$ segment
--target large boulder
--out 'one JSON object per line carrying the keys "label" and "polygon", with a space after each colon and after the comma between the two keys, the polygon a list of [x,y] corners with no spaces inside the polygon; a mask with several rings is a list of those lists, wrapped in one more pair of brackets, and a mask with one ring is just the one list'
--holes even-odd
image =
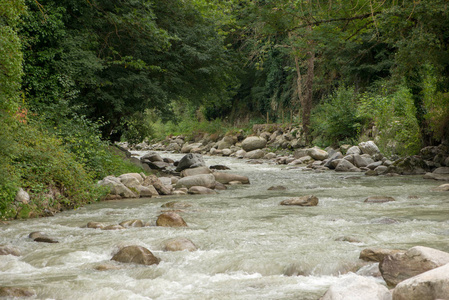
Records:
{"label": "large boulder", "polygon": [[178,214],[173,212],[166,212],[158,216],[156,223],[157,226],[168,227],[187,227],[187,225],[183,218]]}
{"label": "large boulder", "polygon": [[179,172],[189,168],[202,167],[206,165],[203,158],[200,154],[195,154],[192,153],[185,155],[179,162],[176,168],[176,171]]}
{"label": "large boulder", "polygon": [[17,193],[15,198],[15,202],[19,203],[28,204],[30,201],[30,196],[26,191],[21,188],[20,188]]}
{"label": "large boulder", "polygon": [[192,168],[186,169],[181,172],[181,176],[184,177],[185,177],[202,174],[209,174],[212,172],[208,167],[204,166],[202,167]]}
{"label": "large boulder", "polygon": [[176,182],[175,188],[179,188],[184,187],[189,188],[193,186],[203,186],[209,188],[214,188],[215,186],[215,179],[214,175],[210,174],[201,174],[197,175],[189,176],[181,178],[177,183]]}
{"label": "large boulder", "polygon": [[373,156],[376,154],[380,153],[380,151],[376,144],[372,141],[366,141],[368,142],[363,142],[359,143],[358,147],[359,147],[363,155],[364,154],[368,154],[372,156]]}
{"label": "large boulder", "polygon": [[374,279],[370,279],[365,277],[353,274],[355,275],[348,276],[340,280],[336,283],[330,286],[328,290],[320,299],[321,300],[391,300],[392,296],[389,290],[384,286],[377,283]]}
{"label": "large boulder", "polygon": [[143,179],[141,175],[137,173],[129,173],[127,174],[123,174],[118,177],[119,178],[121,183],[123,183],[126,187],[131,188],[135,188],[143,183]]}
{"label": "large boulder", "polygon": [[312,195],[308,195],[308,196],[297,197],[285,200],[280,203],[280,205],[295,206],[317,206],[318,204],[318,199],[317,197]]}
{"label": "large boulder", "polygon": [[244,140],[243,141],[241,146],[243,150],[248,151],[246,152],[252,151],[257,149],[261,149],[265,147],[267,143],[267,141],[263,138],[262,138],[255,136],[250,136],[252,137],[248,137]]}
{"label": "large boulder", "polygon": [[159,194],[165,195],[169,195],[171,194],[171,190],[161,182],[161,181],[157,176],[153,175],[150,175],[146,177],[142,185],[146,187],[148,187],[152,186],[156,189]]}
{"label": "large boulder", "polygon": [[147,161],[154,162],[163,162],[163,158],[157,153],[153,152],[149,152],[140,158],[141,161],[143,162]]}
{"label": "large boulder", "polygon": [[114,255],[111,260],[112,260],[124,263],[130,263],[148,265],[158,264],[160,261],[160,259],[154,256],[152,252],[144,247],[134,245],[132,246],[128,246],[123,248],[119,250],[119,252]]}
{"label": "large boulder", "polygon": [[324,160],[328,158],[328,153],[324,150],[320,149],[316,147],[315,147],[307,150],[307,155],[309,155],[311,157],[316,160],[320,160],[320,161]]}
{"label": "large boulder", "polygon": [[245,154],[244,158],[249,159],[260,159],[264,157],[265,156],[265,152],[264,151],[260,149],[258,149],[250,151]]}
{"label": "large boulder", "polygon": [[434,190],[439,191],[449,191],[449,184],[443,184],[439,186],[435,188],[434,189]]}
{"label": "large boulder", "polygon": [[189,144],[185,143],[182,147],[181,149],[181,153],[189,153],[194,149],[196,149],[202,146],[202,143],[197,143]]}
{"label": "large boulder", "polygon": [[353,155],[357,154],[358,155],[362,154],[362,152],[358,146],[353,146],[348,149],[347,148],[346,155]]}
{"label": "large boulder", "polygon": [[340,172],[356,172],[360,170],[352,164],[352,163],[345,159],[341,159],[338,163],[339,164],[335,167],[335,171]]}
{"label": "large boulder", "polygon": [[214,172],[212,173],[216,181],[219,182],[223,184],[227,184],[230,182],[235,181],[239,181],[244,184],[248,184],[250,183],[249,178],[245,176],[228,173],[220,172]]}
{"label": "large boulder", "polygon": [[395,286],[400,282],[417,275],[449,263],[449,253],[431,248],[420,246],[416,246],[403,253],[398,253],[386,256],[383,261],[380,261],[379,268],[384,279],[388,285]]}
{"label": "large boulder", "polygon": [[139,193],[141,198],[142,197],[152,197],[159,196],[159,194],[155,188],[151,185],[147,186],[140,186],[136,187],[136,189]]}
{"label": "large boulder", "polygon": [[391,165],[387,169],[386,173],[395,173],[403,175],[418,175],[425,174],[428,169],[428,167],[424,161],[418,157],[414,156],[410,157],[408,157],[400,159],[396,161]]}
{"label": "large boulder", "polygon": [[51,243],[59,243],[59,241],[52,237],[51,237],[44,233],[40,232],[33,232],[29,234],[29,238],[36,242]]}
{"label": "large boulder", "polygon": [[164,250],[167,251],[185,251],[183,250],[192,251],[196,251],[197,249],[196,245],[190,240],[186,238],[175,238],[164,242]]}
{"label": "large boulder", "polygon": [[399,283],[393,291],[393,300],[426,300],[445,299],[449,299],[449,264],[439,267],[403,281]]}
{"label": "large boulder", "polygon": [[110,190],[110,194],[114,195],[118,195],[124,198],[135,198],[138,196],[137,195],[122,183],[118,178],[111,176],[107,176],[102,180],[97,183],[99,185],[108,187]]}

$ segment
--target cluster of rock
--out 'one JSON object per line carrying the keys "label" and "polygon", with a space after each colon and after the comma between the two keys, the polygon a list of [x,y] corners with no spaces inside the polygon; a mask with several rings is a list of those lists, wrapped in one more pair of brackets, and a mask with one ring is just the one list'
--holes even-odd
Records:
{"label": "cluster of rock", "polygon": [[364,249],[360,254],[360,259],[371,262],[379,263],[379,270],[385,282],[392,290],[372,279],[357,275],[347,278],[330,287],[321,300],[352,299],[361,299],[359,295],[363,295],[363,299],[382,300],[424,300],[447,299],[449,292],[449,253],[427,247],[417,246],[407,250],[375,249]]}
{"label": "cluster of rock", "polygon": [[[133,198],[144,197],[152,197],[162,195],[210,194],[215,194],[217,190],[225,190],[227,184],[249,184],[249,179],[245,176],[217,171],[215,168],[226,169],[224,166],[217,166],[207,167],[204,160],[200,154],[187,154],[179,161],[167,163],[163,168],[164,172],[167,176],[158,177],[155,175],[146,175],[142,173],[130,173],[124,174],[118,177],[108,176],[98,182],[98,185],[109,188],[109,194],[107,199]],[[149,152],[140,159],[141,163],[148,166],[154,165],[164,160],[157,153]],[[166,173],[170,168],[174,172]],[[159,165],[159,170],[163,166]]]}
{"label": "cluster of rock", "polygon": [[[286,128],[273,124],[266,125],[254,125],[252,136],[245,137],[242,131],[219,138],[216,134],[205,134],[197,137],[194,141],[188,142],[184,136],[167,137],[164,141],[150,145],[143,143],[136,145],[134,149],[169,151],[213,155],[230,156],[247,159],[252,161],[256,160],[267,159],[278,164],[299,165],[304,165],[312,169],[321,170],[335,170],[341,172],[363,172],[371,176],[388,174],[393,175],[423,175],[427,178],[449,181],[449,146],[443,145],[426,147],[421,150],[419,155],[404,158],[390,159],[382,155],[377,145],[372,141],[363,142],[356,145],[343,145],[336,149],[331,148],[321,149],[317,147],[306,148],[301,132],[301,128]],[[161,158],[157,163],[149,157],[150,162],[143,167],[165,171],[170,170],[169,166],[170,162]],[[281,155],[283,149],[294,150],[294,154]],[[127,150],[126,143],[119,146]]]}

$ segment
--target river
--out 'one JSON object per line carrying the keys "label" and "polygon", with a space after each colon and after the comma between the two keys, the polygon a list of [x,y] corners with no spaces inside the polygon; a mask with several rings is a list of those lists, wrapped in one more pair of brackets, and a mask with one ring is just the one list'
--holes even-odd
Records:
{"label": "river", "polygon": [[[0,244],[10,245],[21,250],[22,256],[0,256],[0,286],[12,286],[29,287],[35,290],[37,299],[291,299],[317,300],[332,283],[356,273],[368,276],[375,274],[376,265],[364,263],[357,258],[362,248],[373,247],[407,249],[416,245],[428,246],[449,252],[449,198],[447,193],[431,191],[439,182],[424,180],[419,176],[384,177],[370,177],[357,173],[338,173],[331,171],[320,173],[270,164],[248,164],[238,159],[218,157],[205,157],[206,165],[223,164],[229,166],[232,173],[248,176],[252,184],[232,186],[216,195],[168,196],[96,203],[71,211],[62,212],[53,217],[16,221],[1,227]],[[113,225],[132,218],[154,223],[158,215],[165,210],[161,205],[171,201],[189,202],[192,206],[179,212],[188,224],[187,228],[146,227],[112,231],[82,228],[91,220]],[[97,271],[96,267],[108,263],[118,248],[125,245],[138,245],[146,247],[162,260],[158,265],[148,266],[116,264],[120,269]],[[197,251],[163,252],[163,242],[173,237],[187,237],[199,247]],[[280,202],[291,197],[310,194],[317,196],[320,203],[315,207],[297,207],[279,206]],[[57,244],[36,243],[27,237],[31,231],[41,231],[60,240]],[[395,202],[371,204],[362,202],[368,197],[377,195],[395,197]],[[268,191],[267,187],[281,185],[288,188],[284,191]],[[180,159],[180,155],[163,153],[162,156]]]}

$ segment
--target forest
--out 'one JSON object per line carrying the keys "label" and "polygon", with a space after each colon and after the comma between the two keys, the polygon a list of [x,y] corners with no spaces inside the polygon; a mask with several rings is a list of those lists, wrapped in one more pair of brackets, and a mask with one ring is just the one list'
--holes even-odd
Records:
{"label": "forest", "polygon": [[[92,183],[105,176],[135,170],[135,166],[123,161],[111,145],[119,140],[134,143],[197,130],[223,132],[262,123],[297,124],[309,145],[330,146],[355,143],[374,130],[380,133],[377,142],[383,152],[390,155],[415,155],[425,146],[449,142],[449,3],[444,0],[117,0],[3,0],[0,4],[0,197],[0,219],[31,217],[31,211],[43,216],[47,207],[75,207],[103,198],[106,192]],[[26,189],[34,200],[26,205],[13,201],[20,188]]]}

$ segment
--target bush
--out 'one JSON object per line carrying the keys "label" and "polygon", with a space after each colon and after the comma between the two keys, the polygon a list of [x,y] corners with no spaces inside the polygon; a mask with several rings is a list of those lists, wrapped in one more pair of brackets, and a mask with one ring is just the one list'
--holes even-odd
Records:
{"label": "bush", "polygon": [[326,99],[312,110],[311,123],[313,143],[323,146],[335,145],[347,143],[352,144],[357,140],[360,131],[361,125],[359,116],[357,114],[357,105],[355,93],[353,88],[344,87],[340,87],[337,91]]}
{"label": "bush", "polygon": [[[2,116],[0,120],[3,129],[0,133],[0,140],[7,145],[1,145],[0,153],[3,159],[0,165],[0,171],[2,178],[0,185],[0,209],[1,219],[27,217],[31,216],[29,212],[39,215],[45,210],[58,210],[62,208],[73,208],[99,199],[105,195],[106,191],[96,187],[90,173],[85,171],[83,164],[77,161],[72,153],[69,153],[59,140],[40,127],[35,125],[19,121],[7,116]],[[31,195],[31,204],[20,204],[13,201],[19,188],[23,188]]]}
{"label": "bush", "polygon": [[376,138],[376,142],[384,154],[397,154],[402,156],[411,155],[418,153],[421,147],[421,139],[419,127],[416,117],[416,109],[413,102],[412,96],[408,89],[401,85],[392,93],[385,88],[381,86],[373,92],[366,93],[360,97],[360,101],[357,113],[367,127],[376,126],[379,133]]}

